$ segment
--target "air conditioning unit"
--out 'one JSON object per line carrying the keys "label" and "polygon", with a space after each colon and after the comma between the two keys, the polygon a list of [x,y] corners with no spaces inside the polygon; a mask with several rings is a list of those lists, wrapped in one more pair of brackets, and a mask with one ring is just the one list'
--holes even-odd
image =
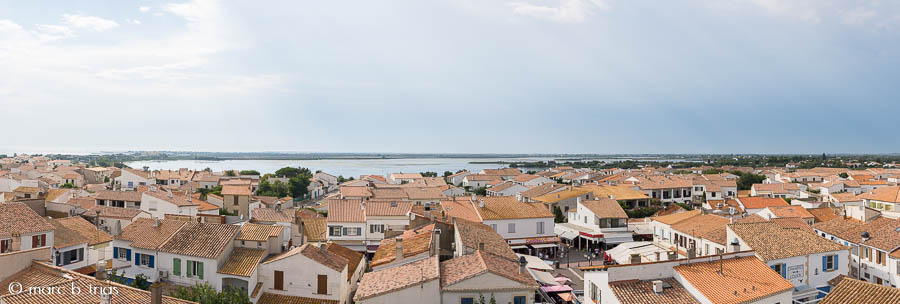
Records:
{"label": "air conditioning unit", "polygon": [[168,278],[169,274],[170,273],[166,270],[160,270],[159,273],[159,278],[162,279]]}
{"label": "air conditioning unit", "polygon": [[861,267],[863,269],[867,269],[868,268],[867,264],[862,264]]}

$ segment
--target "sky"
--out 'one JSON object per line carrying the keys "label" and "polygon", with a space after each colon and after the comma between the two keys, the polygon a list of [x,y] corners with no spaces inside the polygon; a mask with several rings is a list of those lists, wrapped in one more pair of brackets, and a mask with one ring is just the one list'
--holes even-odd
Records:
{"label": "sky", "polygon": [[668,1],[579,0],[211,1],[0,1],[0,151],[82,152],[132,150],[458,153],[900,153],[898,114],[900,110],[900,7],[899,1],[851,0],[699,0]]}

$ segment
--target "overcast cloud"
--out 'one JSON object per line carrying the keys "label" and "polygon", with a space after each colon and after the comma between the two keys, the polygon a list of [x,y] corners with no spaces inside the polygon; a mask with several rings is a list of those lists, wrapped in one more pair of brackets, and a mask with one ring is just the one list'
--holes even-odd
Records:
{"label": "overcast cloud", "polygon": [[897,118],[900,107],[900,44],[900,5],[897,1],[753,0],[624,1],[620,0],[575,0],[295,1],[195,1],[185,2],[59,2],[0,1],[0,105],[3,109],[0,151],[68,151],[135,150],[522,153],[747,153],[900,152]]}

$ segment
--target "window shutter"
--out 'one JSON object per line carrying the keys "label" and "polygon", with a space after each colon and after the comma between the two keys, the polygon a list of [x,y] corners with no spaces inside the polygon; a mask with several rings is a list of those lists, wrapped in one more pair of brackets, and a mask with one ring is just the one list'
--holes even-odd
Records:
{"label": "window shutter", "polygon": [[173,258],[173,275],[178,276],[180,276],[181,272],[181,260],[178,258]]}
{"label": "window shutter", "polygon": [[200,278],[198,279],[202,279],[204,278],[203,263],[201,262],[196,262],[197,264],[197,276]]}
{"label": "window shutter", "polygon": [[80,261],[84,260],[84,248],[80,248],[79,247],[78,252],[77,260]]}
{"label": "window shutter", "polygon": [[838,260],[839,254],[838,256],[837,254],[833,256],[833,270],[838,270],[839,268],[839,258]]}
{"label": "window shutter", "polygon": [[135,265],[140,265],[140,255],[142,254],[136,253],[135,253],[134,257],[134,261]]}
{"label": "window shutter", "polygon": [[153,255],[149,255],[149,266],[150,268],[154,268],[154,257]]}
{"label": "window shutter", "polygon": [[822,256],[822,269],[823,271],[827,271],[828,270],[827,265],[827,257],[829,256]]}
{"label": "window shutter", "polygon": [[786,264],[782,264],[781,269],[781,276],[784,278],[786,278]]}
{"label": "window shutter", "polygon": [[113,248],[114,254],[113,253],[114,257],[115,258],[119,258],[119,247],[115,247]]}
{"label": "window shutter", "polygon": [[127,261],[131,261],[132,257],[131,259],[131,249],[125,249],[126,251],[126,259]]}

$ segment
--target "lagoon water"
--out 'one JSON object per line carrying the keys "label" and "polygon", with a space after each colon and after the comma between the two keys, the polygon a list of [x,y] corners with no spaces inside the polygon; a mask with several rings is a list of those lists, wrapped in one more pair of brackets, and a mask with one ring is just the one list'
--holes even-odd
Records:
{"label": "lagoon water", "polygon": [[186,168],[194,170],[202,170],[208,167],[214,171],[233,170],[257,170],[263,174],[272,173],[283,167],[306,167],[313,171],[320,170],[336,176],[340,175],[357,177],[368,174],[387,175],[394,173],[414,173],[430,171],[437,172],[440,176],[445,171],[455,172],[464,169],[475,172],[488,168],[503,168],[507,165],[497,164],[474,164],[470,162],[525,161],[539,161],[548,160],[553,158],[512,158],[508,159],[490,158],[412,158],[408,159],[332,159],[310,160],[230,160],[214,161],[192,160],[146,161],[125,162],[125,164],[133,168],[141,168],[147,165],[151,170],[162,169],[176,170],[180,168]]}

